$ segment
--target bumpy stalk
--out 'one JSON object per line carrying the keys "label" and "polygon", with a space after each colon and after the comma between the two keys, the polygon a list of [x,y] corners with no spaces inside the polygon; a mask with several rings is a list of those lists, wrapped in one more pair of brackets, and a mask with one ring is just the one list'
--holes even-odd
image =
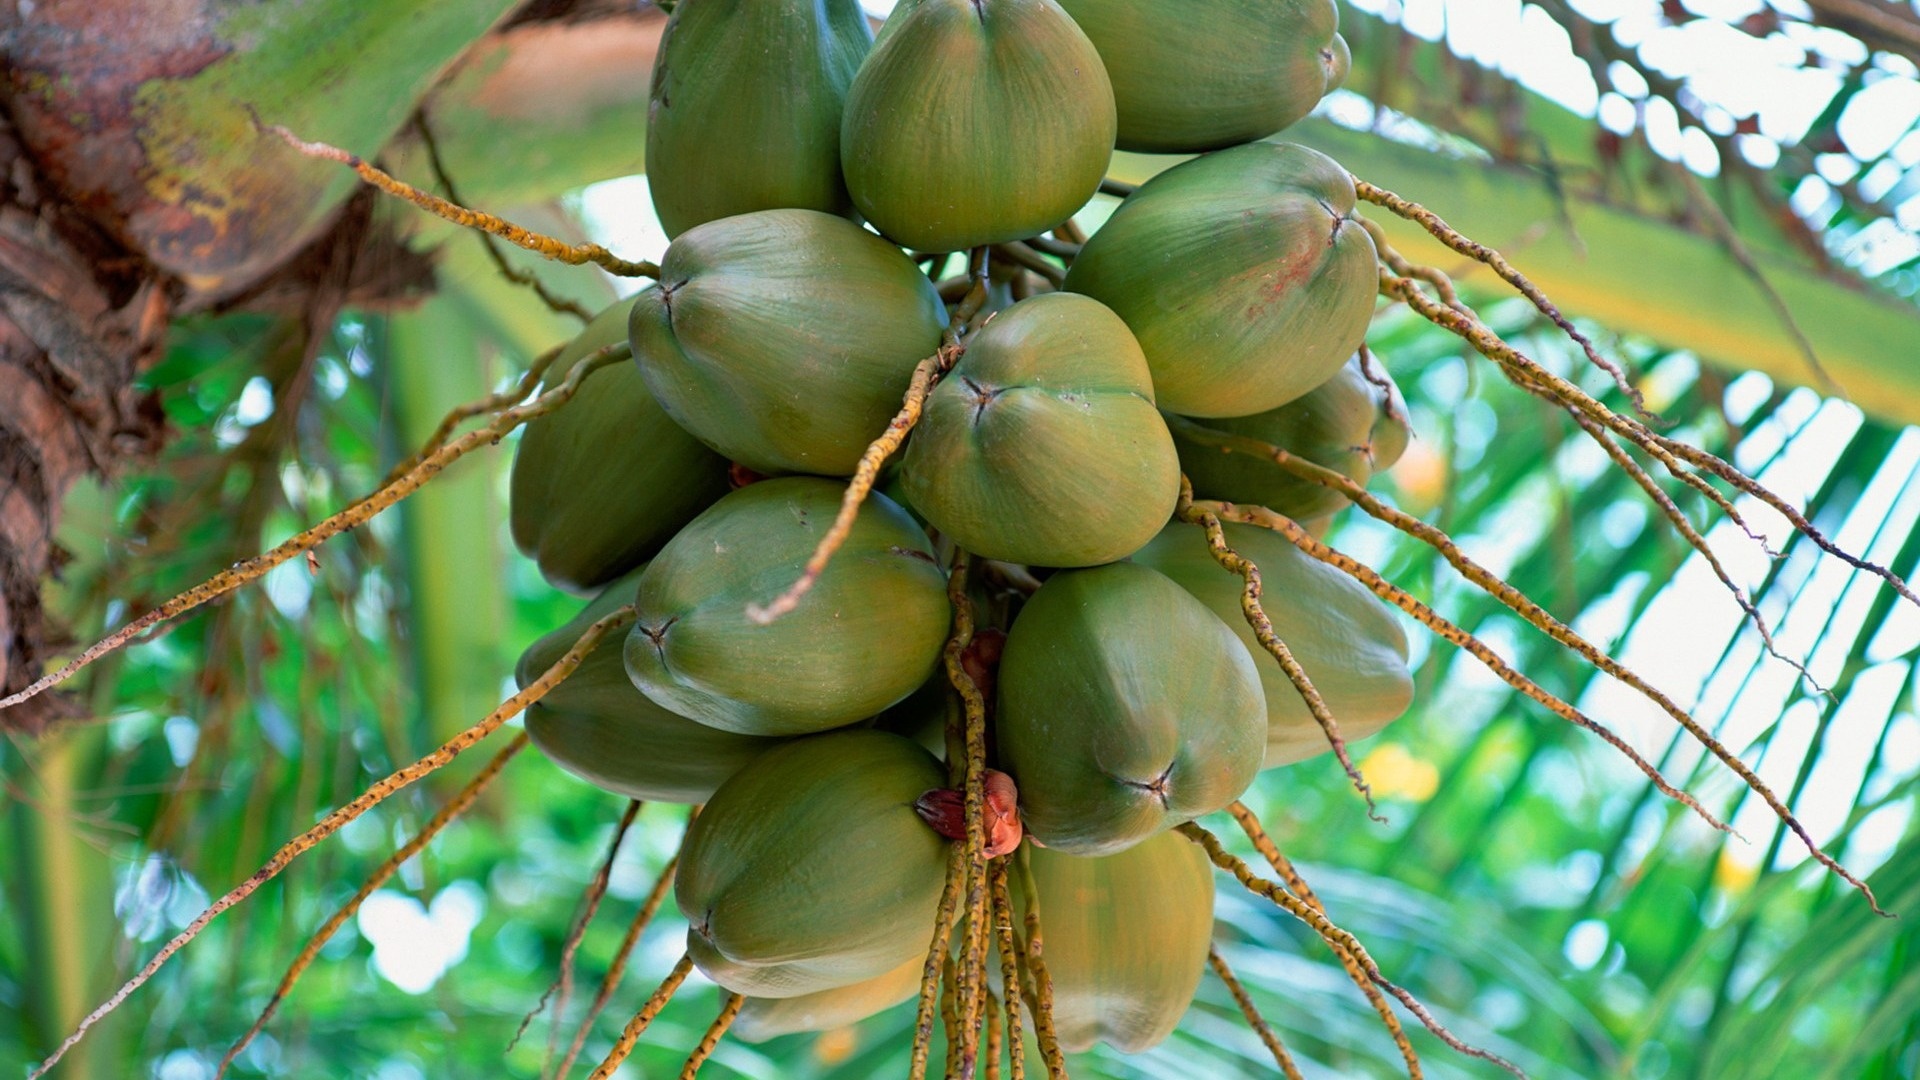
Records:
{"label": "bumpy stalk", "polygon": [[608,1055],[590,1075],[589,1080],[607,1080],[629,1056],[646,1029],[664,1008],[692,970],[693,962],[689,955],[684,954],[659,986],[625,1027],[620,1037]]}
{"label": "bumpy stalk", "polygon": [[1382,292],[1407,303],[1417,314],[1461,337],[1482,355],[1495,362],[1516,385],[1566,410],[1578,411],[1647,452],[1677,477],[1710,497],[1732,520],[1741,521],[1730,500],[1687,466],[1700,469],[1774,509],[1820,549],[1859,570],[1881,578],[1905,600],[1920,607],[1920,598],[1906,581],[1886,567],[1846,552],[1812,524],[1796,506],[1716,455],[1657,433],[1641,423],[1612,411],[1573,384],[1539,365],[1478,321],[1444,307],[1421,292],[1411,280],[1382,271]]}
{"label": "bumpy stalk", "polygon": [[966,870],[964,950],[958,974],[957,992],[961,1011],[959,1054],[962,1075],[971,1075],[977,1050],[979,1019],[976,1009],[976,988],[984,985],[987,935],[987,873],[984,782],[985,760],[986,699],[966,669],[962,658],[973,638],[975,614],[966,588],[971,563],[968,554],[957,551],[947,593],[954,612],[954,628],[942,654],[947,677],[964,704],[964,741],[963,800],[966,832],[963,846]]}
{"label": "bumpy stalk", "polygon": [[311,935],[249,1030],[229,1048],[216,1070],[215,1080],[221,1080],[232,1063],[260,1033],[332,936],[355,915],[365,900],[381,887],[408,860],[417,854],[452,821],[471,807],[512,758],[528,745],[529,737],[522,732],[500,750],[465,787],[451,799],[406,843],[368,877],[351,897]]}
{"label": "bumpy stalk", "polygon": [[1428,1030],[1457,1052],[1495,1064],[1511,1074],[1525,1080],[1526,1074],[1518,1066],[1490,1052],[1467,1044],[1442,1025],[1414,995],[1387,979],[1361,943],[1350,933],[1332,923],[1326,916],[1276,884],[1256,875],[1246,863],[1226,851],[1216,836],[1196,824],[1190,822],[1178,826],[1177,830],[1201,846],[1215,865],[1229,873],[1247,889],[1270,900],[1276,905],[1304,922],[1332,947],[1346,950],[1375,984],[1398,1000],[1416,1016]]}
{"label": "bumpy stalk", "polygon": [[261,127],[304,156],[336,162],[352,168],[366,183],[384,193],[404,200],[419,208],[463,228],[477,229],[555,261],[573,265],[595,264],[615,276],[658,278],[659,266],[647,261],[630,261],[617,257],[598,243],[569,244],[486,213],[472,210],[405,183],[367,162],[358,155],[325,143],[302,140],[285,127],[273,125]]}
{"label": "bumpy stalk", "polygon": [[1016,850],[1016,866],[1025,905],[1024,936],[1020,958],[1031,978],[1029,1008],[1033,1017],[1036,1037],[1049,1080],[1067,1080],[1065,1056],[1059,1044],[1053,1020],[1053,996],[1052,981],[1045,963],[1039,895],[1030,868],[1026,845]]}
{"label": "bumpy stalk", "polygon": [[151,630],[262,577],[276,567],[310,551],[331,538],[363,524],[416,491],[450,464],[481,446],[494,445],[514,428],[567,404],[590,374],[609,364],[630,358],[630,347],[618,343],[584,358],[560,385],[529,402],[500,413],[492,422],[430,453],[398,479],[263,554],[241,562],[155,607],[91,646],[75,659],[0,701],[0,710],[13,707],[60,685],[101,658],[129,644]]}
{"label": "bumpy stalk", "polygon": [[605,857],[588,887],[581,912],[571,928],[564,943],[558,973],[523,1019],[506,1049],[511,1050],[550,1001],[554,1001],[553,1018],[541,1071],[544,1076],[558,1049],[558,1033],[571,995],[575,957],[587,930],[609,886],[613,865],[626,835],[643,805],[642,800],[630,799],[617,825]]}
{"label": "bumpy stalk", "polygon": [[[631,921],[594,998],[554,1076],[563,1080],[568,1076],[596,1021],[622,979],[628,961],[642,934],[659,910],[672,886],[681,851],[677,850],[665,866],[638,912]],[[698,817],[700,806],[690,809],[687,827]],[[681,848],[685,848],[685,835],[683,831]]]}
{"label": "bumpy stalk", "polygon": [[1008,865],[1010,855],[993,860],[989,867],[991,916],[996,935],[997,949],[1001,970],[1006,1011],[1006,1038],[1010,1053],[1009,1064],[1010,1080],[1025,1080],[1025,1061],[1020,1003],[1022,982],[1019,969],[1019,957],[1012,924],[1013,916],[1008,883]]}
{"label": "bumpy stalk", "polygon": [[1241,577],[1244,583],[1241,602],[1243,614],[1264,649],[1276,660],[1306,704],[1352,784],[1366,801],[1369,818],[1380,822],[1370,788],[1351,759],[1336,719],[1308,675],[1285,643],[1278,637],[1260,602],[1262,583],[1258,567],[1227,545],[1220,519],[1195,505],[1191,482],[1183,472],[1180,478],[1180,490],[1175,514],[1180,520],[1199,525],[1205,530],[1210,553],[1222,568]]}
{"label": "bumpy stalk", "polygon": [[959,912],[959,898],[963,891],[966,865],[964,849],[955,845],[950,851],[945,885],[937,911],[933,936],[926,955],[919,992],[914,1037],[910,1058],[909,1080],[923,1080],[926,1074],[941,974]]}
{"label": "bumpy stalk", "polygon": [[1277,1034],[1261,1014],[1249,994],[1221,955],[1216,947],[1209,945],[1209,964],[1228,989],[1251,1027],[1274,1058],[1277,1066],[1288,1080],[1304,1080],[1297,1065]]}
{"label": "bumpy stalk", "polygon": [[[1227,808],[1255,848],[1275,871],[1293,894],[1324,915],[1327,910],[1291,862],[1280,851],[1265,831],[1255,814],[1241,802],[1236,801]],[[1385,999],[1352,956],[1343,949],[1335,948],[1336,957],[1380,1017],[1406,1064],[1410,1080],[1422,1080],[1423,1070],[1416,1052],[1398,1019]]]}
{"label": "bumpy stalk", "polygon": [[[1460,335],[1483,355],[1496,362],[1516,385],[1616,433],[1651,454],[1677,476],[1692,476],[1699,487],[1712,488],[1679,462],[1699,467],[1781,512],[1803,536],[1855,568],[1882,578],[1901,596],[1920,606],[1920,597],[1893,571],[1840,549],[1788,502],[1713,454],[1660,435],[1640,423],[1613,412],[1575,386],[1538,365],[1479,322],[1463,316],[1426,297],[1411,281],[1382,271],[1383,289],[1407,302],[1419,315]],[[1749,767],[1681,709],[1667,710],[1694,738],[1747,784],[1806,846],[1814,859],[1862,894],[1875,914],[1890,917],[1879,905],[1870,887],[1825,852],[1792,812]]]}
{"label": "bumpy stalk", "polygon": [[29,1072],[27,1080],[37,1080],[59,1062],[89,1031],[157,973],[177,953],[222,913],[238,904],[277,876],[297,858],[395,793],[438,770],[543,697],[577,669],[582,660],[608,635],[628,626],[636,616],[630,604],[594,623],[560,659],[538,678],[503,703],[479,723],[458,734],[430,754],[382,779],[349,803],[331,812],[313,827],[281,847],[257,872],[216,900],[177,935],[166,943],[146,965],[80,1022],[76,1029],[44,1060]]}
{"label": "bumpy stalk", "polygon": [[[1572,324],[1542,291],[1510,264],[1499,252],[1467,237],[1448,226],[1439,216],[1427,208],[1356,177],[1355,188],[1357,197],[1422,226],[1431,235],[1452,250],[1485,265],[1534,305],[1536,309],[1579,346],[1591,363],[1609,375],[1642,416],[1650,416],[1642,393],[1634,386],[1621,366],[1600,353],[1592,341]],[[1458,307],[1457,300],[1449,300],[1450,306]]]}
{"label": "bumpy stalk", "polygon": [[680,1080],[695,1080],[700,1069],[711,1055],[742,1009],[745,999],[741,994],[725,993],[722,1009],[687,1060],[680,1074]]}
{"label": "bumpy stalk", "polygon": [[1265,507],[1246,507],[1228,503],[1204,501],[1196,503],[1225,520],[1260,526],[1282,534],[1302,552],[1348,574],[1384,600],[1406,612],[1430,631],[1469,653],[1510,686],[1562,718],[1592,732],[1627,757],[1664,795],[1686,806],[1718,831],[1733,831],[1691,796],[1670,784],[1657,768],[1614,732],[1521,674],[1478,638],[1448,620],[1359,561],[1312,538],[1292,520]]}
{"label": "bumpy stalk", "polygon": [[[486,231],[476,231],[476,235],[499,273],[509,282],[530,289],[551,311],[572,316],[584,324],[591,321],[592,313],[575,301],[554,295],[537,276],[528,271],[514,267],[507,261],[494,236]],[[443,162],[424,109],[417,109],[412,120],[426,153],[430,170],[449,202],[458,205],[464,204]]]}

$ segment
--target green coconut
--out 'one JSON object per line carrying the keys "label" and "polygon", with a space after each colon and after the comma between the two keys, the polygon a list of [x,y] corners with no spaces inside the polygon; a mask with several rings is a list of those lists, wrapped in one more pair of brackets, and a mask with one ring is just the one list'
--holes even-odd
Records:
{"label": "green coconut", "polygon": [[1001,768],[1016,779],[1027,833],[1049,848],[1083,856],[1115,853],[1178,824],[1224,807],[1243,793],[1261,766],[1267,723],[1258,672],[1250,655],[1218,617],[1176,582],[1142,565],[1118,564],[1056,573],[1029,601],[1012,626],[999,670],[998,748]]}
{"label": "green coconut", "polygon": [[1158,175],[1129,197],[1085,246],[1066,277],[1066,288],[1101,300],[1125,320],[1140,342],[1152,373],[1159,407],[1178,414],[1203,417],[1244,416],[1280,407],[1330,379],[1362,342],[1377,295],[1375,248],[1353,217],[1355,195],[1351,176],[1324,154],[1292,144],[1259,142],[1207,154]]}
{"label": "green coconut", "polygon": [[[510,477],[510,525],[516,546],[536,562],[545,578],[559,587],[582,593],[593,591],[644,562],[684,524],[727,491],[727,463],[670,419],[647,389],[636,366],[624,363],[602,367],[582,382],[574,398],[563,407],[525,425]],[[604,347],[625,342],[630,300],[603,310],[555,360],[549,382],[558,383],[577,362]]]}
{"label": "green coconut", "polygon": [[860,212],[884,234],[917,250],[947,252],[1034,236],[1069,218],[1095,194],[1111,156],[1115,130],[1114,93],[1095,47],[1053,0],[902,0],[887,20],[849,93],[842,132],[842,161],[847,185]]}
{"label": "green coconut", "polygon": [[1351,59],[1345,41],[1337,34],[1338,12],[1333,0],[1058,0],[1096,47],[1111,79],[1118,109],[1117,148],[1137,152],[1196,153],[1245,143],[1275,133],[1307,115],[1325,94],[1343,82]]}
{"label": "green coconut", "polygon": [[916,996],[923,971],[924,958],[916,956],[888,973],[853,984],[787,998],[750,997],[744,1003],[729,1033],[747,1042],[756,1043],[789,1034],[827,1031],[851,1025]]}
{"label": "green coconut", "polygon": [[747,735],[778,736],[823,731],[869,718],[911,694],[926,681],[939,659],[951,620],[945,580],[926,535],[901,507],[875,492],[864,505],[843,545],[797,608],[765,626],[748,617],[749,604],[769,602],[794,582],[839,509],[844,485],[818,478],[790,477],[757,482],[728,495],[684,528],[640,575],[636,596],[638,619],[625,645],[625,666],[634,684],[658,705],[702,723]]}
{"label": "green coconut", "polygon": [[[700,724],[659,707],[634,687],[626,672],[620,647],[603,641],[571,675],[525,712],[525,728],[535,745],[563,769],[603,789],[632,798],[663,802],[695,804],[704,802],[725,779],[781,740],[737,734]],[[522,655],[516,668],[517,683],[523,688],[554,664],[592,624],[631,601],[641,572],[636,571],[610,585],[572,620],[533,643]]]}
{"label": "green coconut", "polygon": [[[1334,715],[1343,739],[1350,743],[1372,735],[1406,711],[1413,694],[1406,635],[1394,611],[1345,574],[1302,553],[1281,535],[1257,526],[1225,524],[1226,543],[1260,568],[1263,591],[1261,602],[1278,638],[1286,643]],[[1213,561],[1201,528],[1176,522],[1131,559],[1135,563],[1157,570],[1190,592],[1232,630],[1256,664],[1266,703],[1266,767],[1288,764],[1328,751],[1330,745],[1290,680],[1257,639],[1240,609],[1243,582]]]}
{"label": "green coconut", "polygon": [[[1176,833],[1162,833],[1117,854],[1092,858],[1043,849],[1031,850],[1030,869],[1041,915],[1045,962],[1052,981],[1054,1026],[1061,1046],[1072,1052],[1084,1051],[1100,1040],[1127,1054],[1156,1046],[1174,1030],[1193,999],[1207,964],[1213,926],[1213,869],[1201,847]],[[1023,891],[1014,889],[1015,907],[1023,918],[1026,907]]]}
{"label": "green coconut", "polygon": [[1147,364],[1126,325],[1104,306],[1083,296],[1055,292],[1017,303],[974,335],[961,359],[930,395],[903,466],[904,491],[912,506],[960,547],[988,558],[1053,567],[1089,566],[1119,560],[1149,540],[1170,517],[1178,496],[1179,464],[1167,426],[1156,410]]}
{"label": "green coconut", "polygon": [[872,43],[871,29],[857,0],[681,0],[664,31],[654,68],[647,122],[646,168],[655,211],[669,238],[705,222],[759,210],[800,207],[844,216],[853,208],[840,172],[840,128],[848,87]]}
{"label": "green coconut", "polygon": [[937,350],[948,315],[932,283],[902,251],[849,221],[811,210],[769,210],[714,221],[687,231],[670,245],[661,263],[660,284],[643,292],[634,304],[629,329],[635,356],[647,385],[673,419],[721,454],[757,472],[850,475],[866,447],[898,412],[916,364]]}
{"label": "green coconut", "polygon": [[1212,419],[1202,425],[1230,438],[1225,439],[1174,424],[1174,438],[1181,464],[1199,497],[1265,506],[1300,521],[1324,517],[1349,505],[1341,493],[1292,474],[1268,458],[1232,446],[1233,435],[1273,445],[1307,461],[1335,471],[1364,486],[1375,473],[1390,468],[1404,450],[1411,431],[1390,380],[1384,388],[1368,381],[1357,358],[1351,359],[1325,383],[1279,409],[1246,417]]}
{"label": "green coconut", "polygon": [[945,771],[929,753],[903,737],[876,731],[850,731],[797,740],[764,753],[720,787],[687,834],[675,883],[675,901],[689,921],[688,951],[705,974],[726,988],[749,996],[786,998],[849,985],[887,974],[925,952],[945,877],[948,844],[920,819],[913,804],[927,790],[945,785]]}

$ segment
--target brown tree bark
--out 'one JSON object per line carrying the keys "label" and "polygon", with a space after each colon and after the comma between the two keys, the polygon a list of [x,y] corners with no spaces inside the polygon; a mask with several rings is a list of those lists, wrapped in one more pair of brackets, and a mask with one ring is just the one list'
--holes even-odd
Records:
{"label": "brown tree bark", "polygon": [[[168,290],[143,260],[127,252],[68,204],[46,190],[10,125],[0,122],[0,693],[15,690],[39,674],[39,660],[50,644],[40,601],[41,582],[60,565],[53,534],[61,499],[87,473],[107,473],[123,461],[150,453],[160,445],[164,428],[156,399],[136,388],[135,378],[163,349],[172,301]],[[0,715],[0,726],[37,731],[62,710],[61,698],[49,695]]]}

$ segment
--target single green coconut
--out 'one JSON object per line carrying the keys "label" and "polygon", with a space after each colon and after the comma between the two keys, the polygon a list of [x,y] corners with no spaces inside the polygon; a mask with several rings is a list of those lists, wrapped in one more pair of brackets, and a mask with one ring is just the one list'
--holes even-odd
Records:
{"label": "single green coconut", "polygon": [[1168,428],[1154,407],[1151,375],[1127,326],[1104,306],[1083,296],[1054,292],[1022,301],[992,320],[969,341],[965,354],[932,393],[910,443],[903,470],[904,491],[912,506],[960,547],[988,558],[1053,567],[1091,566],[1125,557],[1155,535],[1171,514],[1178,496],[1179,466]]}
{"label": "single green coconut", "polygon": [[654,65],[647,124],[646,170],[656,215],[670,238],[705,222],[760,210],[800,207],[844,216],[853,210],[840,169],[840,131],[847,91],[872,42],[872,32],[857,0],[684,0],[675,6]]}
{"label": "single green coconut", "polygon": [[[576,671],[525,712],[525,727],[534,744],[563,769],[603,789],[633,798],[672,803],[702,804],[725,779],[781,740],[737,734],[701,724],[661,708],[636,689],[626,673],[621,647],[608,640],[587,656]],[[516,668],[516,680],[522,688],[550,669],[593,623],[632,601],[640,570],[610,585],[572,620],[527,647]]]}
{"label": "single green coconut", "polygon": [[996,724],[1000,766],[1016,780],[1026,832],[1045,846],[1076,855],[1108,855],[1234,801],[1260,769],[1268,721],[1253,658],[1216,615],[1171,579],[1142,565],[1118,563],[1096,568],[1057,572],[1034,594],[1013,624],[998,671],[999,706]]}
{"label": "single green coconut", "polygon": [[[1162,1042],[1174,1029],[1192,1001],[1207,963],[1213,928],[1214,883],[1211,864],[1200,846],[1177,833],[1162,833],[1116,854],[1091,858],[1038,848],[1030,852],[1030,871],[1039,900],[1046,967],[1052,981],[1054,1026],[1062,1048],[1081,1053],[1100,1040],[1125,1053],[1137,1053]],[[1014,907],[1022,918],[1027,907],[1022,889],[1014,889]]]}
{"label": "single green coconut", "polygon": [[1059,0],[1096,47],[1112,81],[1117,107],[1117,146],[1123,150],[1156,153],[1196,153],[1241,144],[1278,132],[1310,113],[1324,95],[1344,82],[1350,61],[1347,45],[1338,33],[1338,10],[1332,0]]}
{"label": "single green coconut", "polygon": [[[682,526],[727,491],[727,463],[673,421],[647,389],[636,366],[624,363],[601,367],[582,382],[573,399],[559,409],[529,422],[523,430],[510,477],[510,526],[515,545],[537,563],[544,577],[555,585],[576,592],[592,592],[644,562]],[[603,348],[625,341],[630,301],[619,302],[601,313],[554,360],[548,385],[562,381],[577,362]]]}
{"label": "single green coconut", "polygon": [[1332,378],[1300,398],[1277,409],[1247,417],[1213,419],[1202,422],[1203,431],[1175,422],[1173,435],[1182,467],[1200,497],[1264,506],[1300,521],[1320,518],[1347,507],[1347,497],[1337,491],[1293,474],[1245,444],[1232,441],[1235,436],[1278,447],[1308,462],[1336,471],[1364,486],[1375,473],[1389,469],[1404,451],[1410,436],[1404,405],[1384,372],[1378,375],[1386,385],[1376,385],[1365,376],[1357,357],[1348,361]]}
{"label": "single green coconut", "polygon": [[838,512],[844,485],[817,478],[791,477],[757,482],[728,495],[682,530],[641,574],[636,595],[638,619],[625,644],[625,664],[633,683],[657,704],[701,723],[745,735],[780,736],[821,731],[869,719],[925,683],[940,657],[951,619],[945,578],[924,532],[898,505],[875,492],[862,508],[844,544],[796,608],[765,626],[748,617],[748,605],[770,601],[792,585]]}
{"label": "single green coconut", "polygon": [[660,284],[643,292],[635,302],[629,327],[634,354],[648,387],[675,421],[726,457],[762,474],[850,475],[869,443],[884,431],[901,404],[915,365],[938,349],[948,314],[933,285],[904,252],[849,221],[811,210],[769,210],[722,219],[690,229],[670,245],[661,263]]}
{"label": "single green coconut", "polygon": [[1113,91],[1095,47],[1053,0],[902,0],[887,20],[849,92],[842,134],[842,162],[847,185],[860,212],[885,235],[916,250],[947,252],[1034,236],[1069,218],[1095,194],[1112,155],[1115,127]]}
{"label": "single green coconut", "polygon": [[1277,408],[1329,380],[1361,343],[1374,307],[1377,285],[1374,243],[1353,219],[1355,195],[1351,176],[1329,157],[1295,144],[1257,142],[1205,155],[1157,175],[1127,199],[1075,258],[1065,288],[1097,298],[1127,321],[1148,359],[1160,408],[1195,417],[1245,416]]}
{"label": "single green coconut", "polygon": [[945,785],[945,771],[930,754],[906,738],[865,730],[824,734],[787,743],[757,758],[722,785],[687,832],[675,883],[675,901],[689,921],[688,950],[703,972],[729,990],[755,997],[789,998],[878,978],[925,953],[945,877],[948,846],[919,816],[913,804],[927,790]]}
{"label": "single green coconut", "polygon": [[[1343,739],[1350,743],[1374,734],[1406,710],[1414,694],[1405,633],[1395,612],[1347,574],[1303,554],[1282,536],[1260,527],[1228,523],[1224,527],[1227,544],[1259,567],[1262,579],[1262,607],[1280,640],[1286,644],[1334,715]],[[1177,522],[1131,558],[1134,563],[1157,570],[1199,599],[1236,635],[1256,665],[1267,711],[1265,765],[1269,767],[1300,761],[1327,751],[1330,745],[1290,679],[1260,643],[1241,610],[1242,579],[1215,563],[1202,528]]]}

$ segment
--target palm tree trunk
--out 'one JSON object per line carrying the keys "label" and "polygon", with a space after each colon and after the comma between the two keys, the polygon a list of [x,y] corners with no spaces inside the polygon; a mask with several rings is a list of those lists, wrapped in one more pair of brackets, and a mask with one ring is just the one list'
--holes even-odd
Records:
{"label": "palm tree trunk", "polygon": [[[58,506],[69,490],[89,472],[106,472],[118,462],[152,452],[159,444],[164,426],[156,400],[136,387],[136,375],[163,349],[170,305],[167,294],[147,267],[46,192],[10,127],[0,120],[0,691],[14,691],[38,674],[38,661],[49,645],[40,601],[41,581],[59,569],[60,553],[52,541]],[[38,730],[62,708],[57,698],[47,697],[0,715],[5,727]]]}

